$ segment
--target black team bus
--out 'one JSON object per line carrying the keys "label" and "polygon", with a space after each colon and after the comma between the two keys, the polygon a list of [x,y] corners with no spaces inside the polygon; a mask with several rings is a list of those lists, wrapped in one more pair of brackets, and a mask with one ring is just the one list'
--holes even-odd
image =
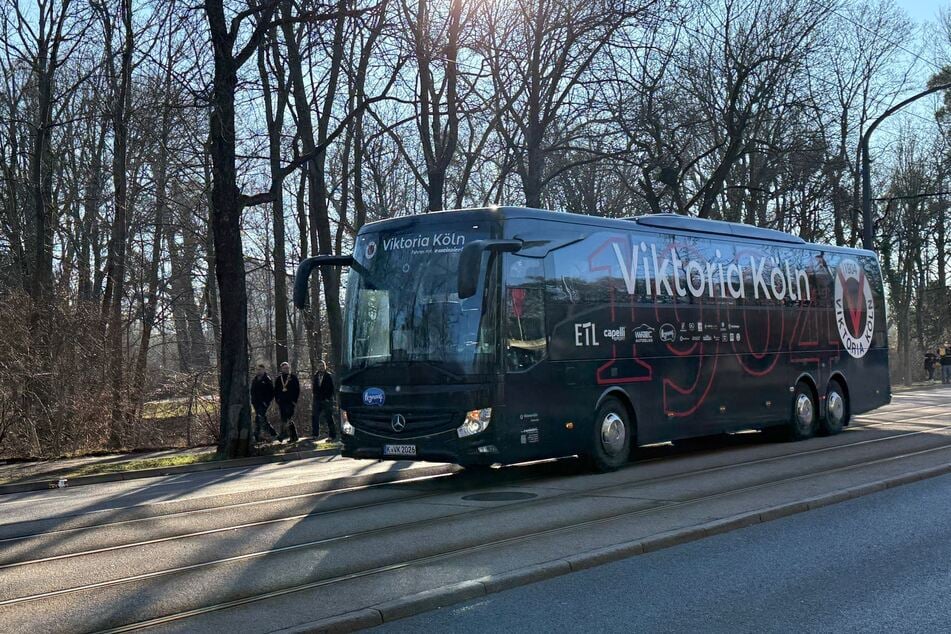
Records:
{"label": "black team bus", "polygon": [[350,266],[339,372],[343,454],[348,457],[441,461],[470,466],[579,455],[598,471],[616,469],[627,461],[633,446],[772,426],[791,440],[838,433],[854,415],[890,402],[885,309],[880,268],[873,252],[812,244],[780,231],[669,214],[610,219],[521,208],[502,207],[414,215],[367,224],[357,233],[353,256],[318,256],[301,262],[295,282],[295,305],[306,307],[308,280],[314,266]]}

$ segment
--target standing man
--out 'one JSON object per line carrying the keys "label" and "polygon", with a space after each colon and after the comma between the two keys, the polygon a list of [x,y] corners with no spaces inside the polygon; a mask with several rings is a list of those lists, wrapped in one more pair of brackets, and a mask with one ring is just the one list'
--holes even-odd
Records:
{"label": "standing man", "polygon": [[258,363],[256,374],[251,383],[250,392],[252,405],[255,412],[255,422],[253,430],[254,442],[258,442],[263,428],[272,438],[278,434],[269,423],[267,419],[267,411],[274,396],[274,385],[266,370],[266,366],[262,363]]}
{"label": "standing man", "polygon": [[940,363],[942,372],[942,384],[951,384],[951,344],[946,344],[942,355],[940,359]]}
{"label": "standing man", "polygon": [[274,387],[275,399],[278,405],[281,419],[281,428],[277,440],[282,441],[286,438],[295,443],[298,439],[298,434],[292,419],[295,413],[296,405],[300,395],[300,384],[297,376],[291,372],[290,363],[285,362],[280,365],[281,372],[274,381]]}
{"label": "standing man", "polygon": [[933,379],[935,364],[937,360],[937,356],[929,350],[924,356],[924,368],[927,373],[928,377],[927,379],[930,383]]}
{"label": "standing man", "polygon": [[316,372],[313,377],[312,384],[313,403],[312,412],[312,432],[315,439],[320,438],[320,424],[322,419],[326,419],[326,424],[328,431],[329,439],[335,442],[337,438],[336,427],[334,419],[335,395],[333,376],[327,371],[326,364],[323,360],[319,360],[316,365]]}

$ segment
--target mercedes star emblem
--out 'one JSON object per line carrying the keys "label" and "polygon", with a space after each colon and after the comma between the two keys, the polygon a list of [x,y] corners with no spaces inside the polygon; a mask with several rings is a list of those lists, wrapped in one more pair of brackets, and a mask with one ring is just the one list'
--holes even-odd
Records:
{"label": "mercedes star emblem", "polygon": [[401,414],[394,414],[391,419],[391,425],[392,429],[396,432],[401,432],[405,429],[406,425],[406,421],[405,417]]}

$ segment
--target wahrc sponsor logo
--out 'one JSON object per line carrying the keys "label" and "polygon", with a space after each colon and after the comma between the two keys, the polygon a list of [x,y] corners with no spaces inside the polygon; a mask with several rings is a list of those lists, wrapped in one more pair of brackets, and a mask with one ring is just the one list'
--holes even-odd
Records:
{"label": "wahrc sponsor logo", "polygon": [[634,341],[637,343],[649,343],[654,341],[654,328],[646,324],[642,324],[634,328]]}

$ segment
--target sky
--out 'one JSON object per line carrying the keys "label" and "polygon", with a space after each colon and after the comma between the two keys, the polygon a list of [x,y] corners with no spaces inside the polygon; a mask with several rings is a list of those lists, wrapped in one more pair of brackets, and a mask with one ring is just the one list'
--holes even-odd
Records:
{"label": "sky", "polygon": [[935,21],[939,8],[946,8],[951,5],[951,1],[947,0],[896,0],[897,5],[905,10],[912,19],[918,22],[929,21]]}
{"label": "sky", "polygon": [[[925,98],[920,101],[907,107],[884,122],[872,139],[872,146],[881,148],[896,142],[901,135],[902,124],[933,125],[933,113],[939,98]],[[951,0],[893,0],[895,5],[904,10],[912,20],[922,26],[927,23],[937,24],[939,9],[951,10]],[[922,59],[916,62],[912,77],[912,84],[909,88],[906,96],[914,93],[914,84],[920,84],[922,88],[935,71],[934,64]],[[927,44],[906,43],[904,43],[907,48],[918,52],[924,58],[928,58],[935,53],[929,50]],[[919,36],[927,38],[928,36],[919,32]]]}

